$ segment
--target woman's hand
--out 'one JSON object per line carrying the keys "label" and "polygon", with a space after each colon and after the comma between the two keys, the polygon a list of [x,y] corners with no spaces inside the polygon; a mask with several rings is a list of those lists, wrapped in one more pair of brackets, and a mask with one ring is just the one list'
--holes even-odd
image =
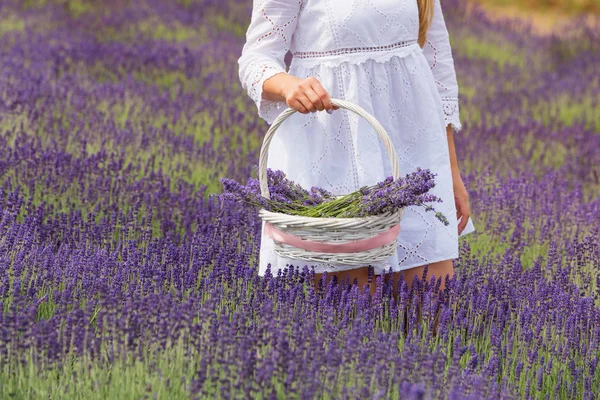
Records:
{"label": "woman's hand", "polygon": [[287,105],[299,112],[305,114],[312,112],[327,110],[329,113],[340,108],[331,104],[331,100],[329,95],[316,78],[311,76],[304,79],[289,75],[290,79],[285,82],[282,86],[281,95],[285,100]]}
{"label": "woman's hand", "polygon": [[465,228],[467,224],[468,220],[470,216],[470,207],[468,198],[468,194],[461,177],[457,174],[454,174],[453,179],[453,185],[455,201],[457,213],[457,220],[460,220],[458,227],[458,234],[460,235]]}
{"label": "woman's hand", "polygon": [[470,214],[470,207],[468,199],[468,194],[459,171],[453,136],[453,128],[449,123],[446,127],[449,150],[452,180],[457,214],[457,220],[461,220],[458,224],[458,234],[460,235],[466,227]]}

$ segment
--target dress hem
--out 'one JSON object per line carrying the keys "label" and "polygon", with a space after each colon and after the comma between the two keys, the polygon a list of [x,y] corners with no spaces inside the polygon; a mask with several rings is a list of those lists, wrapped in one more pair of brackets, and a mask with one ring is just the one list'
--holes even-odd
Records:
{"label": "dress hem", "polygon": [[[453,260],[459,258],[459,253],[453,253],[453,256],[445,256],[439,257],[430,261],[426,263],[414,264],[407,267],[406,266],[400,267],[398,266],[392,267],[392,272],[398,272],[426,265],[437,262],[448,260]],[[381,275],[388,271],[391,265],[386,266],[388,267],[378,266],[373,267],[375,268],[374,275]],[[350,266],[345,267],[340,267],[341,269],[334,271],[326,271],[329,273],[335,273],[348,271],[363,267]],[[294,268],[300,268],[301,271],[304,266],[294,265]],[[290,267],[288,263],[285,267],[278,268],[283,270]],[[262,275],[258,273],[258,276],[263,277],[266,275],[266,271]],[[315,273],[324,273],[325,271],[320,272],[315,269]],[[272,276],[276,278],[278,275],[272,273]],[[311,269],[312,265],[309,269]]]}

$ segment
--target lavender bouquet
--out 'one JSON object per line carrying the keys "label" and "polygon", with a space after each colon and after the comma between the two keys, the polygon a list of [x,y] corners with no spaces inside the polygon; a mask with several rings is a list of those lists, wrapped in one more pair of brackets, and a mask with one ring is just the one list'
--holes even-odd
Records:
{"label": "lavender bouquet", "polygon": [[427,192],[435,186],[433,173],[427,169],[417,168],[416,171],[395,180],[390,176],[383,181],[371,186],[365,186],[354,192],[341,196],[336,196],[324,189],[316,187],[306,190],[296,183],[288,179],[282,171],[278,170],[267,169],[267,182],[270,193],[270,199],[264,198],[261,194],[259,181],[251,177],[245,187],[232,179],[221,178],[224,191],[220,196],[225,199],[229,199],[240,202],[259,209],[263,208],[269,211],[309,217],[337,217],[341,218],[370,216],[393,212],[400,208],[408,206],[422,206],[427,211],[434,211],[436,218],[445,225],[449,224],[447,218],[426,202],[441,202],[440,198]]}

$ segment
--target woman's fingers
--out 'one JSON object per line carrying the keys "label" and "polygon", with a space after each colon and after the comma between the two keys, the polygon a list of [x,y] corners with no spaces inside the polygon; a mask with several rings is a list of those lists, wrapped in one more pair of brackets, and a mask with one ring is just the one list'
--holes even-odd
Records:
{"label": "woman's fingers", "polygon": [[458,234],[460,235],[465,228],[467,224],[468,220],[470,216],[470,211],[468,202],[464,201],[461,201],[460,207],[461,213],[460,222],[458,225]]}
{"label": "woman's fingers", "polygon": [[304,114],[312,112],[327,110],[336,110],[341,107],[332,104],[331,99],[328,93],[323,87],[317,78],[311,76],[304,79],[295,78],[288,88],[284,91],[287,105]]}
{"label": "woman's fingers", "polygon": [[458,234],[460,235],[466,227],[469,217],[470,216],[463,215],[463,219],[462,217],[461,222],[459,225],[459,229]]}
{"label": "woman's fingers", "polygon": [[289,106],[299,112],[303,114],[307,114],[309,112],[304,106],[298,99],[292,99],[290,102]]}
{"label": "woman's fingers", "polygon": [[314,107],[315,111],[321,111],[325,109],[324,105],[322,101],[320,93],[323,90],[319,90],[320,84],[316,78],[312,77],[307,79],[308,83],[308,87],[305,89],[304,93],[309,99],[312,103]]}
{"label": "woman's fingers", "polygon": [[457,216],[457,220],[461,221],[457,225],[458,229],[459,236],[465,228],[467,224],[470,214],[469,198],[468,193],[460,176],[455,179],[453,177],[453,186],[456,209]]}
{"label": "woman's fingers", "polygon": [[296,100],[303,106],[304,110],[305,111],[300,111],[304,114],[308,114],[307,113],[313,112],[314,108],[313,104],[308,97],[304,94],[298,94],[300,95],[296,96]]}
{"label": "woman's fingers", "polygon": [[324,110],[328,110],[333,109],[333,105],[332,105],[330,97],[326,90],[324,89],[320,83],[321,82],[315,81],[312,86],[314,91],[319,97],[320,102],[323,104],[323,108]]}

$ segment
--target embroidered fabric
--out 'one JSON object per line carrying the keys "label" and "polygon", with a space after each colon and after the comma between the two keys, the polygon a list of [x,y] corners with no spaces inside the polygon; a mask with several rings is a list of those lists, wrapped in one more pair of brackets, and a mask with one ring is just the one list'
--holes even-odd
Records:
{"label": "embroidered fabric", "polygon": [[442,99],[441,97],[444,114],[444,118],[446,125],[451,125],[454,132],[458,132],[462,129],[462,125],[460,121],[459,114],[459,103],[458,98],[453,98],[443,97]]}
{"label": "embroidered fabric", "polygon": [[449,37],[444,18],[440,0],[434,0],[434,15],[431,26],[428,30],[426,43],[423,49],[423,52],[431,68],[438,91],[442,100],[445,122],[453,127],[453,131],[457,132],[462,128],[459,115],[458,87]]}
{"label": "embroidered fabric", "polygon": [[359,64],[363,63],[368,60],[373,60],[379,62],[384,62],[388,61],[393,57],[403,57],[420,48],[416,40],[403,41],[387,45],[375,47],[358,47],[316,52],[295,52],[291,61],[290,68],[295,67],[312,68],[316,66],[322,66],[334,68],[338,66],[342,63]]}
{"label": "embroidered fabric", "polygon": [[[254,0],[250,24],[246,33],[246,42],[238,59],[239,77],[243,87],[256,104],[259,116],[270,124],[287,106],[284,101],[263,100],[263,82],[279,72],[287,72],[283,60],[289,49],[294,55],[290,69],[294,66],[308,68],[320,65],[335,68],[343,63],[360,64],[370,59],[380,62],[387,62],[394,56],[403,57],[415,50],[418,33],[418,9],[415,0],[298,0],[294,1],[274,0]],[[449,38],[443,15],[440,0],[434,0],[434,15],[423,51],[431,68],[438,91],[443,101],[444,119],[458,132],[461,128],[458,99],[458,88]],[[351,52],[343,52],[348,48],[356,48]]]}
{"label": "embroidered fabric", "polygon": [[414,40],[409,41],[404,41],[387,45],[367,47],[356,47],[332,50],[326,51],[294,52],[293,56],[297,58],[304,58],[325,57],[338,55],[343,54],[348,54],[360,52],[371,52],[369,51],[377,52],[389,50],[397,48],[411,46],[418,42]]}
{"label": "embroidered fabric", "polygon": [[[435,219],[434,214],[416,206],[408,208],[401,222],[397,254],[374,266],[377,275],[389,267],[394,271],[458,257],[457,221],[450,217],[456,214],[445,126],[450,125],[455,132],[461,130],[458,89],[449,40],[439,0],[435,0],[434,18],[428,32],[427,42],[422,49],[416,42],[418,35],[418,12],[416,0],[254,0],[253,10],[242,53],[238,61],[240,82],[257,106],[259,116],[270,124],[287,106],[286,102],[268,100],[262,97],[264,81],[279,73],[288,73],[300,78],[315,77],[332,97],[354,102],[373,115],[384,126],[396,148],[402,173],[409,173],[418,167],[427,168],[437,174],[436,185],[432,192],[443,200],[432,205],[452,222],[447,227]],[[382,143],[366,120],[341,108],[330,115],[324,112],[307,114],[294,113],[283,123],[274,137],[269,150],[268,168],[283,170],[289,178],[304,187],[318,186],[337,194],[346,194],[391,175],[391,167]],[[272,239],[262,234],[258,275],[263,276],[269,263],[273,274],[289,265],[314,265],[316,272],[349,270],[357,267],[339,265],[306,263],[277,256],[274,252]],[[288,72],[285,68],[284,58],[288,50],[294,54]],[[475,231],[471,218],[461,236]]]}
{"label": "embroidered fabric", "polygon": [[277,101],[266,99],[262,96],[264,81],[279,73],[286,73],[285,69],[283,69],[278,65],[270,65],[265,63],[255,69],[255,77],[248,89],[249,95],[255,102],[257,106],[259,116],[267,121],[269,126],[279,114],[287,108],[287,104],[283,101]]}

